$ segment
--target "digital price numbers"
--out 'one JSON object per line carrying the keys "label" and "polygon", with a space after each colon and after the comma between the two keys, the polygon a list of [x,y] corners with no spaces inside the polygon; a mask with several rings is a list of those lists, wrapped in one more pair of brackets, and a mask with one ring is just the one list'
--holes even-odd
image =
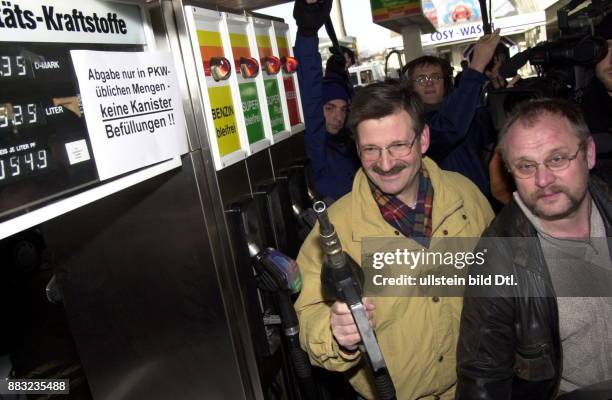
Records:
{"label": "digital price numbers", "polygon": [[22,56],[18,56],[0,55],[0,80],[11,79],[18,79],[30,77],[32,76],[31,69],[27,60]]}
{"label": "digital price numbers", "polygon": [[23,104],[5,103],[0,103],[0,132],[11,131],[14,129],[24,128],[47,124],[40,103],[28,102]]}
{"label": "digital price numbers", "polygon": [[0,186],[11,181],[36,173],[43,172],[49,168],[48,153],[47,149],[40,149],[36,150],[28,151],[12,155],[4,155],[0,156]]}
{"label": "digital price numbers", "polygon": [[22,103],[0,103],[0,186],[12,181],[17,180],[26,176],[46,171],[50,166],[48,149],[38,147],[36,141],[21,141],[17,144],[6,144],[13,141],[13,132],[47,124],[41,104],[37,102],[24,102]]}

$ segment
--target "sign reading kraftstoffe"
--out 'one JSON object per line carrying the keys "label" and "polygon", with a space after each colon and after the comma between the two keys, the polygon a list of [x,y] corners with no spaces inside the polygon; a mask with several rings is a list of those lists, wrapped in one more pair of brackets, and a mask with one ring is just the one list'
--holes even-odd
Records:
{"label": "sign reading kraftstoffe", "polygon": [[15,0],[0,2],[0,36],[9,35],[12,42],[30,42],[107,43],[111,37],[114,44],[146,44],[143,32],[140,8],[133,5],[97,0],[92,0],[82,3],[63,0]]}
{"label": "sign reading kraftstoffe", "polygon": [[188,149],[185,127],[184,114],[178,88],[178,82],[171,55],[163,52],[112,52],[73,50],[71,54],[80,89],[85,117],[100,179],[103,180],[186,153]]}

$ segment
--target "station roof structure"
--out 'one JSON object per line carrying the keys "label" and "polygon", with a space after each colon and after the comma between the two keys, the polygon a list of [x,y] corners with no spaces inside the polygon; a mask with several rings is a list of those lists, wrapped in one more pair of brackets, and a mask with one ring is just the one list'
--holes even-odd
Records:
{"label": "station roof structure", "polygon": [[220,8],[224,8],[243,11],[250,11],[294,1],[292,0],[190,0],[183,3],[211,9]]}
{"label": "station roof structure", "polygon": [[[236,10],[250,11],[294,1],[292,0],[187,0],[183,2],[190,4],[207,8],[228,8]],[[543,10],[552,4],[557,2],[557,0],[509,0],[513,3],[520,13],[532,12],[539,10]]]}

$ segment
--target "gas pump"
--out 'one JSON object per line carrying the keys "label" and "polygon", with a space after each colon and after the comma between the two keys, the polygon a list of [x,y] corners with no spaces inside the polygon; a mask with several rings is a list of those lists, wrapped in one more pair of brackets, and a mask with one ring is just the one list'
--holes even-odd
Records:
{"label": "gas pump", "polygon": [[[145,63],[168,56],[154,52],[172,32],[162,19],[152,22],[150,13],[164,13],[144,1],[103,1],[17,0],[0,4],[0,250],[0,286],[5,319],[0,337],[0,397],[46,396],[79,399],[166,399],[177,394],[182,398],[254,398],[259,386],[251,383],[243,354],[249,354],[249,347],[240,345],[235,326],[244,320],[232,299],[236,288],[226,276],[227,264],[223,258],[224,244],[217,235],[226,226],[210,217],[215,214],[203,206],[219,201],[209,193],[201,144],[195,140],[187,153],[179,152],[111,177],[103,177],[94,137],[122,144],[128,155],[114,161],[119,165],[137,158],[143,147],[132,140],[153,139],[169,132],[152,128],[136,131],[126,118],[159,115],[177,138],[185,140],[188,134],[181,120],[193,121],[193,111],[175,108],[182,98],[169,96],[168,102],[158,103],[160,91],[176,84],[162,77],[157,87],[127,84],[123,75],[107,68],[78,68],[71,51],[95,50],[101,59],[138,56]],[[45,389],[36,393],[26,389],[15,389],[15,382],[33,382],[27,379],[60,380],[66,390]],[[181,64],[164,61],[165,65],[151,66],[151,75],[184,74]],[[109,101],[108,108],[88,109],[85,100],[89,95]],[[91,127],[96,112],[102,114],[109,129]],[[132,107],[126,97],[136,94],[146,97]],[[136,63],[133,70],[147,75],[147,69]],[[95,89],[83,90],[86,82],[95,82]],[[167,106],[162,110],[154,109],[156,103]],[[78,74],[91,78],[77,81]]]}
{"label": "gas pump", "polygon": [[294,259],[296,258],[301,244],[298,234],[297,224],[291,206],[291,198],[289,194],[288,179],[285,177],[279,177],[275,180],[263,182],[257,186],[257,192],[253,194],[255,198],[260,198],[265,205],[271,218],[271,225],[275,246],[278,250]]}
{"label": "gas pump", "polygon": [[243,302],[248,305],[249,326],[258,358],[258,366],[264,394],[278,386],[279,375],[281,378],[286,392],[284,396],[297,397],[297,386],[294,381],[289,359],[282,349],[281,326],[278,304],[272,292],[268,289],[262,290],[260,279],[261,273],[257,273],[250,252],[252,248],[262,249],[275,245],[268,210],[264,196],[259,195],[259,201],[249,196],[243,198],[227,207],[226,215],[230,229],[234,258],[237,262],[237,270],[238,278],[243,289]]}

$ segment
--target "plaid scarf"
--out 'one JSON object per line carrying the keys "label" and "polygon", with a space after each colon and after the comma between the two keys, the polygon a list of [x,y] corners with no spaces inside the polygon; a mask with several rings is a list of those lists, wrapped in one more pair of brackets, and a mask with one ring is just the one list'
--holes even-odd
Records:
{"label": "plaid scarf", "polygon": [[432,211],[434,192],[431,182],[425,169],[421,169],[419,176],[419,187],[416,204],[414,209],[411,208],[395,196],[385,194],[370,181],[370,187],[374,198],[384,219],[405,236],[413,238],[423,246],[428,247],[432,233]]}

